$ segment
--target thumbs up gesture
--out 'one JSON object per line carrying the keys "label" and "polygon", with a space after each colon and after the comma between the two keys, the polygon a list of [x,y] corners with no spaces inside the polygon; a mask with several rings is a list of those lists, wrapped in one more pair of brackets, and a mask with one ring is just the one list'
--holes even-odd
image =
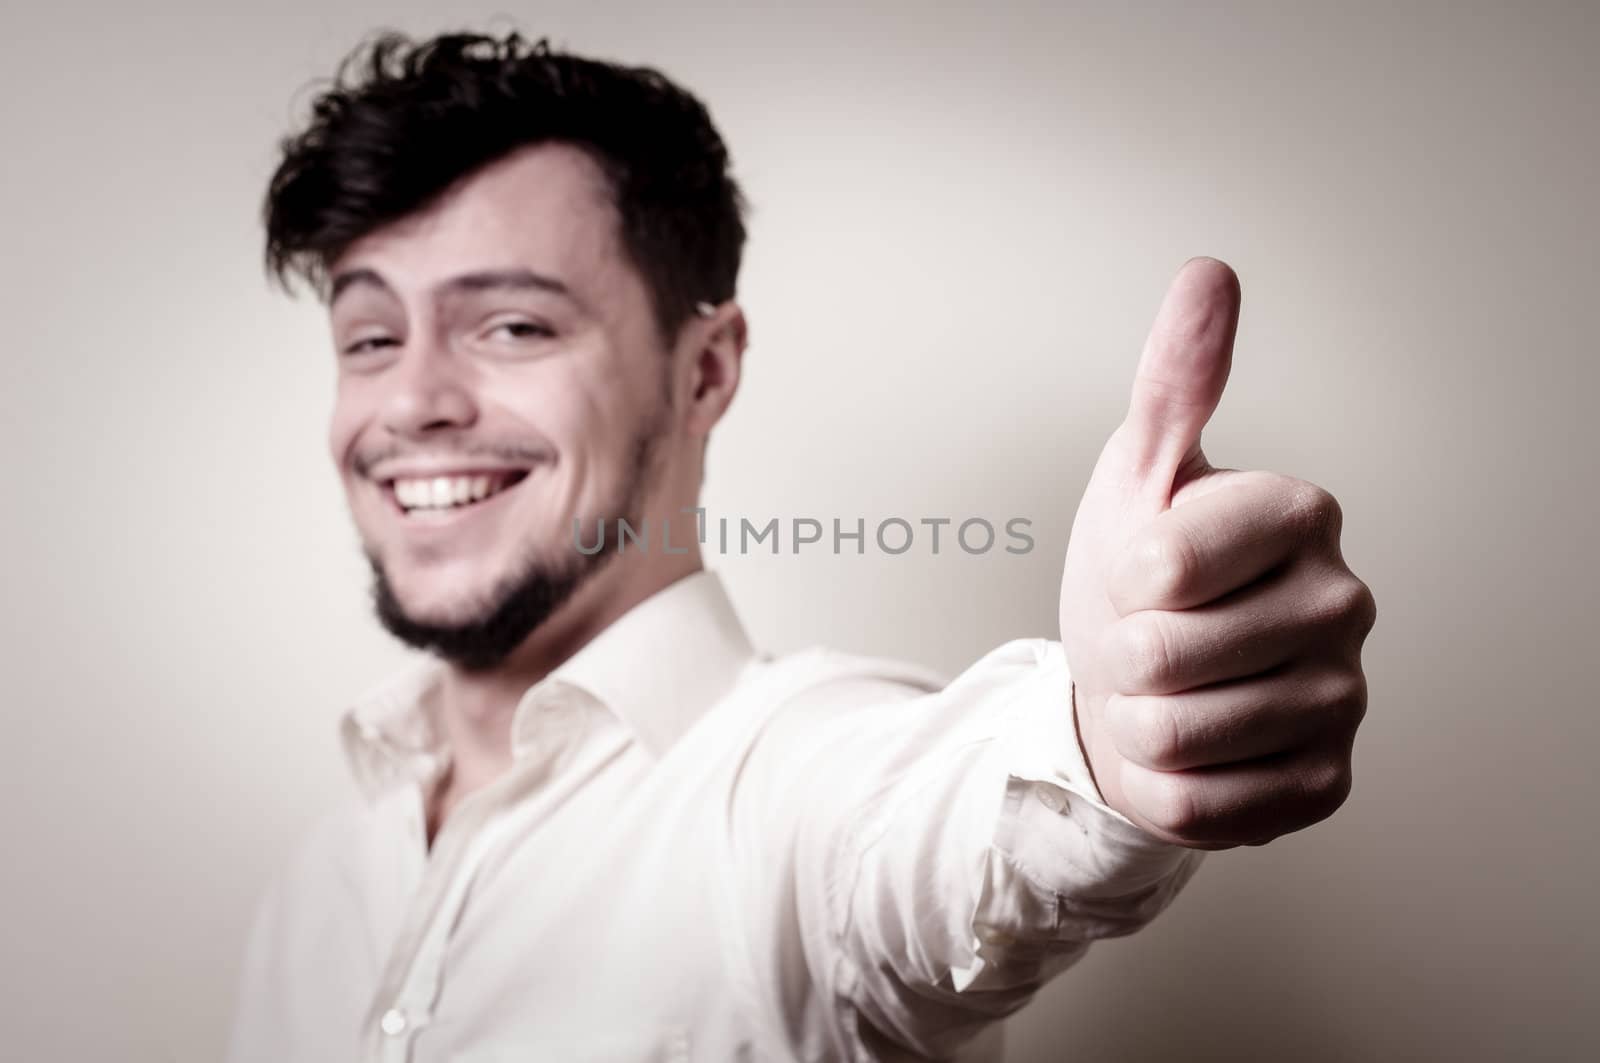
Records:
{"label": "thumbs up gesture", "polygon": [[1349,792],[1351,747],[1368,700],[1359,651],[1376,617],[1373,596],[1345,565],[1339,546],[1341,511],[1331,495],[1310,483],[1277,474],[1213,468],[1201,449],[1201,431],[1218,405],[1229,374],[1240,299],[1238,279],[1223,262],[1201,257],[1184,264],[1166,296],[1141,356],[1126,418],[1105,444],[1077,511],[1065,563],[1060,604],[1061,635],[1071,673],[1078,733],[1103,799],[1147,832],[1170,842],[1207,850],[1262,843],[1330,816]]}

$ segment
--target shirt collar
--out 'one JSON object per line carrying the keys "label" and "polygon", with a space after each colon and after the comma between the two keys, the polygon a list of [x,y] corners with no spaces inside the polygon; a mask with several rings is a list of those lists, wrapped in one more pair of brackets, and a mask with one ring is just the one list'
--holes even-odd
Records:
{"label": "shirt collar", "polygon": [[439,718],[439,688],[445,668],[433,658],[424,658],[361,696],[347,709],[341,724],[341,739],[349,767],[363,792],[371,799],[398,782],[411,781],[428,787],[442,775],[450,760]]}
{"label": "shirt collar", "polygon": [[[524,694],[512,719],[512,744],[516,756],[539,743],[539,695],[563,684],[583,690],[626,725],[649,752],[661,757],[735,682],[757,655],[717,573],[702,569],[675,582],[634,606]],[[450,758],[439,722],[438,696],[445,665],[427,658],[358,699],[345,714],[341,732],[351,770],[369,796],[403,779],[429,784],[441,775]]]}

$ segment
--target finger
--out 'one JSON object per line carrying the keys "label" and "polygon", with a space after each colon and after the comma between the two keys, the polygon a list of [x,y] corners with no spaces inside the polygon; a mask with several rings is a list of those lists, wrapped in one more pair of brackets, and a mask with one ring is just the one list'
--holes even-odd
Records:
{"label": "finger", "polygon": [[1226,682],[1170,695],[1111,695],[1103,714],[1119,754],[1148,769],[1168,772],[1229,764],[1293,750],[1333,736],[1352,736],[1366,711],[1367,693],[1364,678],[1357,669],[1305,664],[1263,676]]}
{"label": "finger", "polygon": [[1334,569],[1321,576],[1308,564],[1296,563],[1279,573],[1205,605],[1179,611],[1142,610],[1116,620],[1103,634],[1099,657],[1107,671],[1112,691],[1124,694],[1169,694],[1262,672],[1303,654],[1322,656],[1346,654],[1356,648],[1370,595],[1358,579],[1344,578]]}
{"label": "finger", "polygon": [[1297,751],[1221,767],[1162,773],[1124,760],[1119,766],[1121,791],[1139,826],[1165,840],[1186,845],[1237,845],[1258,843],[1310,825],[1328,817],[1346,800],[1351,784],[1349,746],[1320,745]]}
{"label": "finger", "polygon": [[1315,486],[1271,473],[1228,473],[1223,484],[1156,516],[1131,538],[1113,565],[1106,591],[1120,616],[1144,609],[1180,610],[1209,602],[1249,584],[1289,559],[1295,551],[1311,543],[1334,543],[1338,535],[1339,510],[1331,495]]}
{"label": "finger", "polygon": [[1145,344],[1136,373],[1127,415],[1117,434],[1124,475],[1151,491],[1170,491],[1177,472],[1199,454],[1201,432],[1218,405],[1229,374],[1240,303],[1240,285],[1231,267],[1212,258],[1195,258],[1183,265],[1167,292]]}

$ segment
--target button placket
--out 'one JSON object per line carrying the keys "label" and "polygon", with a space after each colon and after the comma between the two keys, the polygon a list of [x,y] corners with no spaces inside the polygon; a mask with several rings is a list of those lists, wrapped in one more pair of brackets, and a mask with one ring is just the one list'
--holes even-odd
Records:
{"label": "button placket", "polygon": [[516,819],[510,812],[532,792],[548,782],[566,753],[582,740],[591,707],[582,692],[559,681],[530,690],[524,710],[538,715],[538,744],[517,750],[518,761],[511,774],[463,801],[455,817],[446,823],[436,843],[416,905],[391,957],[379,1002],[368,1015],[376,1015],[376,1057],[384,1061],[408,1059],[410,1039],[431,1020],[442,986],[449,939],[477,871]]}

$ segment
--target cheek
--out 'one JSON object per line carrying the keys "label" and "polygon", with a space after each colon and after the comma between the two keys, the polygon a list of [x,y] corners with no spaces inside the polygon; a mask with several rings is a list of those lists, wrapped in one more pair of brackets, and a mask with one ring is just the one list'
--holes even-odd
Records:
{"label": "cheek", "polygon": [[635,436],[643,427],[646,411],[620,401],[602,401],[585,406],[582,419],[568,426],[567,468],[563,478],[567,480],[566,488],[580,510],[598,515],[615,504],[615,495],[633,474]]}
{"label": "cheek", "polygon": [[[559,479],[563,493],[587,494],[594,479],[607,477],[614,451],[620,448],[618,437],[628,433],[626,413],[628,398],[616,384],[592,379],[585,373],[574,371],[550,375],[536,382],[520,381],[515,393],[522,401],[506,411],[515,419],[533,427],[550,440],[560,455]],[[508,387],[502,394],[514,394]]]}
{"label": "cheek", "polygon": [[541,535],[570,537],[572,519],[611,517],[619,490],[632,474],[634,441],[647,420],[658,413],[660,381],[646,372],[656,367],[638,365],[599,345],[555,359],[507,370],[488,383],[486,393],[496,396],[493,404],[485,403],[486,420],[523,425],[548,440],[559,456],[558,466],[529,486],[522,518]]}
{"label": "cheek", "polygon": [[355,441],[369,417],[358,395],[354,390],[341,385],[336,395],[330,417],[327,438],[328,453],[334,464],[342,472],[348,471],[347,465]]}

